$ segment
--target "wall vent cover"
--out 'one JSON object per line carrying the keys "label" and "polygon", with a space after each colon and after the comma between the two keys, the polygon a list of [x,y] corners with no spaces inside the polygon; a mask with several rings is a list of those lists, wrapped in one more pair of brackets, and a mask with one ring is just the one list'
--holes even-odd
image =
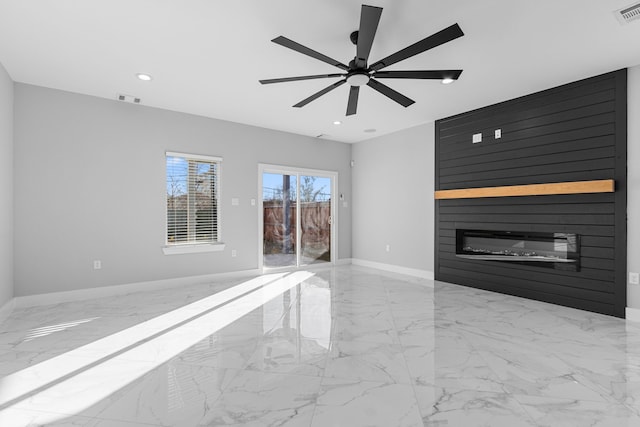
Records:
{"label": "wall vent cover", "polygon": [[120,101],[131,103],[138,104],[141,102],[141,99],[130,95],[120,94],[118,94],[116,98]]}
{"label": "wall vent cover", "polygon": [[614,11],[615,16],[621,24],[627,24],[632,21],[640,19],[640,3],[636,3],[625,8]]}

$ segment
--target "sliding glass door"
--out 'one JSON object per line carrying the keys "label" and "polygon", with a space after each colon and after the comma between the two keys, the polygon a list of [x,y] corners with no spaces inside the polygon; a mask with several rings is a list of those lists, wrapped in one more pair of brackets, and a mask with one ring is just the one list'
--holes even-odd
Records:
{"label": "sliding glass door", "polygon": [[304,265],[327,262],[331,262],[331,234],[332,228],[331,201],[331,178],[311,175],[302,175],[300,179],[300,192],[298,200],[300,208],[300,250],[301,264]]}
{"label": "sliding glass door", "polygon": [[[263,177],[263,239],[264,267],[271,267],[297,266],[296,237],[296,214],[297,202],[296,197],[297,177],[285,174],[269,173],[264,172]],[[293,192],[291,187],[293,183]]]}
{"label": "sliding glass door", "polygon": [[322,263],[332,262],[333,224],[333,214],[332,197],[335,178],[333,173],[302,170],[290,170],[273,166],[261,165],[260,171],[261,183],[261,232],[262,266],[266,268],[292,267]]}

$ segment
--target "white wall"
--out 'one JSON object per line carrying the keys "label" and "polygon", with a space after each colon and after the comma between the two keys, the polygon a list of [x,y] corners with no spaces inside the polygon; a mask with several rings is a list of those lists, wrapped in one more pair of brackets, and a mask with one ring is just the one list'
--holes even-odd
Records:
{"label": "white wall", "polygon": [[[628,186],[627,190],[628,204],[627,215],[628,219],[627,244],[627,264],[628,271],[640,272],[640,172],[637,161],[640,163],[640,66],[628,68],[628,142]],[[627,306],[640,309],[640,285],[628,285]]]}
{"label": "white wall", "polygon": [[[352,155],[355,163],[352,171],[353,187],[353,258],[432,272],[434,267],[434,124],[430,123],[363,142],[354,145]],[[386,245],[390,245],[390,251],[386,252]]]}
{"label": "white wall", "polygon": [[14,296],[13,284],[14,280],[13,273],[13,197],[14,193],[13,184],[13,118],[14,88],[13,81],[0,63],[0,307]]}
{"label": "white wall", "polygon": [[[239,124],[27,85],[15,84],[15,295],[19,296],[252,269],[258,267],[258,206],[250,206],[250,198],[258,198],[258,162],[336,171],[339,175],[339,191],[350,201],[351,196],[350,145],[263,129]],[[165,256],[162,252],[165,236],[165,150],[223,157],[221,189],[222,195],[222,231],[226,249],[222,252]],[[338,208],[338,258],[351,258],[351,208]],[[94,270],[92,260],[102,260],[102,270]],[[231,206],[231,198],[240,198],[240,206]],[[239,255],[233,259],[230,254],[233,248]]]}

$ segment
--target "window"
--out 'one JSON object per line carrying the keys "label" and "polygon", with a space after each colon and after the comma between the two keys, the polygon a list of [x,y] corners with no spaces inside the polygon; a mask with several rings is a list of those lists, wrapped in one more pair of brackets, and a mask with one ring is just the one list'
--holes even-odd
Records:
{"label": "window", "polygon": [[221,158],[170,152],[166,152],[167,225],[165,254],[176,253],[193,252],[193,250],[181,251],[174,251],[170,248],[200,245],[201,250],[218,250],[222,249],[207,249],[202,246],[220,243],[219,214],[219,181]]}

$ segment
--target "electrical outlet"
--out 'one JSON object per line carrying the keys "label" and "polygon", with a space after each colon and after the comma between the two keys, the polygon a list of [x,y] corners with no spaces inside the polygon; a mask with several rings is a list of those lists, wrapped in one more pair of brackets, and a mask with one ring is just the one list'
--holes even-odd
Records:
{"label": "electrical outlet", "polygon": [[478,134],[473,134],[472,139],[472,143],[478,143],[482,142],[482,133],[476,133]]}
{"label": "electrical outlet", "polygon": [[640,284],[640,274],[636,272],[630,272],[629,275],[629,283],[632,284],[636,285]]}
{"label": "electrical outlet", "polygon": [[94,260],[93,263],[93,267],[96,271],[97,270],[101,269],[101,260]]}
{"label": "electrical outlet", "polygon": [[237,255],[237,250],[233,249],[232,251],[231,249],[231,255],[232,257],[236,257]]}
{"label": "electrical outlet", "polygon": [[494,138],[496,139],[500,139],[501,137],[501,129],[496,129],[494,132]]}
{"label": "electrical outlet", "polygon": [[390,246],[391,245],[387,244],[385,250],[387,251],[385,252],[390,252]]}

